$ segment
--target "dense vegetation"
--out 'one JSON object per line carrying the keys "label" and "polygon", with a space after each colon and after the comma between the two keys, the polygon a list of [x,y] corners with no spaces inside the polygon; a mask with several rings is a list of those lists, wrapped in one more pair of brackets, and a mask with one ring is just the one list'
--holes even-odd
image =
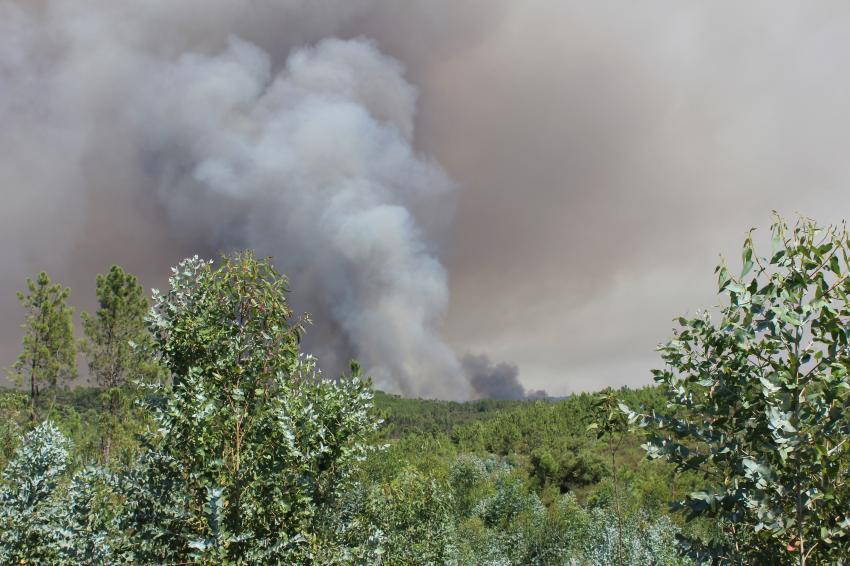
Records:
{"label": "dense vegetation", "polygon": [[848,368],[850,246],[846,233],[802,221],[791,232],[777,220],[772,257],[760,259],[746,239],[741,276],[732,277],[725,265],[719,268],[719,289],[728,299],[716,324],[706,315],[679,320],[682,328],[660,351],[667,368],[656,373],[657,386],[533,401],[478,400],[467,403],[406,399],[373,390],[355,362],[347,375],[324,380],[298,345],[306,318],[294,316],[286,301],[286,282],[269,264],[246,253],[226,257],[216,264],[193,258],[176,267],[166,294],[155,292],[150,308],[135,278],[116,267],[96,280],[100,310],[84,317],[85,340],[78,345],[88,360],[94,386],[70,388],[68,292],[41,274],[20,297],[28,313],[22,357],[10,372],[26,389],[0,390],[0,563],[66,563],[555,564],[837,563],[848,553]]}
{"label": "dense vegetation", "polygon": [[[622,486],[622,537],[617,533],[612,502],[611,467],[605,445],[597,443],[586,427],[594,420],[594,396],[581,395],[558,401],[453,403],[440,401],[406,400],[376,392],[373,415],[384,419],[382,427],[371,435],[368,444],[385,448],[371,453],[362,465],[345,503],[357,516],[358,529],[348,534],[352,547],[371,540],[372,549],[351,550],[351,561],[383,561],[387,563],[516,563],[559,564],[570,558],[598,564],[633,563],[682,563],[675,550],[675,537],[683,523],[666,515],[666,502],[687,492],[685,484],[671,491],[669,468],[643,459],[638,436],[627,437],[617,454]],[[68,479],[102,465],[99,390],[91,388],[76,388],[60,392],[49,416],[73,448],[63,458],[64,476]],[[8,390],[2,394],[5,422],[14,422],[19,432],[29,428],[26,394]],[[115,433],[117,446],[136,446],[122,454],[113,452],[113,469],[141,460],[144,449],[132,440],[132,433],[144,429],[140,421]],[[635,406],[655,406],[660,398],[655,388],[618,393]],[[16,431],[4,435],[3,458],[6,462],[20,443]],[[54,505],[65,506],[66,493]],[[685,525],[687,532],[695,532],[693,525]],[[421,423],[422,431],[410,423]]]}

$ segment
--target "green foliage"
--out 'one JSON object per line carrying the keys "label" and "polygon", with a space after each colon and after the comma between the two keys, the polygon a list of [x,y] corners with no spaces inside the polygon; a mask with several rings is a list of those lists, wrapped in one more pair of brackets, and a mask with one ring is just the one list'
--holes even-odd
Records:
{"label": "green foliage", "polygon": [[[626,514],[620,521],[608,507],[588,507],[580,504],[573,494],[559,495],[547,508],[536,495],[525,487],[518,471],[495,459],[473,461],[472,457],[464,457],[456,463],[452,483],[456,491],[463,491],[470,485],[479,496],[471,514],[457,518],[457,555],[459,564],[512,564],[551,565],[584,564],[616,565],[623,564],[690,564],[691,560],[678,556],[675,540],[680,530],[666,517],[651,519],[639,510]],[[471,472],[475,480],[470,481],[464,472]]]}
{"label": "green foliage", "polygon": [[693,516],[704,515],[721,518],[727,526],[729,546],[721,555],[762,562],[831,562],[845,559],[850,549],[847,472],[850,461],[850,380],[850,334],[848,330],[850,281],[850,244],[845,227],[821,227],[803,218],[791,229],[778,217],[772,227],[773,250],[769,259],[756,255],[751,234],[744,243],[742,275],[734,277],[724,263],[717,267],[719,290],[727,299],[715,324],[707,312],[679,320],[680,328],[660,350],[668,369],[654,372],[669,400],[668,410],[651,416],[654,433],[646,447],[650,457],[667,459],[681,470],[697,470],[703,478],[703,488],[688,495],[680,504]]}
{"label": "green foliage", "polygon": [[102,428],[106,431],[101,440],[101,449],[104,459],[108,460],[116,437],[115,431],[130,414],[134,381],[149,381],[156,376],[158,368],[151,358],[150,353],[152,339],[144,320],[148,310],[148,303],[135,276],[127,273],[115,264],[106,275],[98,275],[96,279],[96,292],[100,308],[92,315],[83,311],[81,315],[85,338],[79,347],[87,356],[90,375],[102,390],[102,402],[107,409],[98,413],[105,421]]}
{"label": "green foliage", "polygon": [[115,562],[114,550],[126,538],[117,529],[115,518],[115,508],[121,502],[114,494],[113,488],[114,476],[104,469],[95,467],[87,467],[75,474],[66,492],[55,507],[52,519],[55,529],[56,543],[64,562],[78,564],[103,563],[111,559]]}
{"label": "green foliage", "polygon": [[373,489],[366,515],[368,521],[383,532],[382,559],[388,564],[412,565],[417,564],[439,565],[455,561],[453,506],[451,494],[444,484],[415,470],[402,469],[394,479],[385,485]]}
{"label": "green foliage", "polygon": [[142,353],[151,340],[144,319],[148,310],[148,303],[135,276],[127,273],[115,264],[106,275],[98,275],[96,279],[96,292],[100,308],[92,315],[85,312],[81,313],[82,323],[85,339],[81,344],[81,348],[88,358],[90,374],[101,388],[117,389],[127,385],[130,379],[138,379],[153,371],[151,360]]}
{"label": "green foliage", "polygon": [[[594,535],[605,522],[616,523],[611,511],[610,483],[586,485],[583,505],[574,495],[563,496],[549,491],[554,484],[539,485],[534,470],[535,451],[504,456],[457,453],[460,448],[446,434],[410,432],[391,442],[391,449],[372,453],[360,482],[348,481],[332,501],[320,505],[308,530],[314,538],[282,553],[288,563],[421,564],[550,564],[583,563],[597,545],[608,545],[601,555],[610,557],[611,539]],[[52,493],[49,513],[42,514],[45,532],[56,532],[54,562],[159,563],[232,561],[215,553],[215,547],[201,552],[189,545],[212,532],[221,532],[224,503],[222,495],[204,493],[199,509],[192,501],[181,461],[158,450],[147,449],[116,472],[83,465],[92,459],[80,456],[99,450],[88,436],[97,437],[100,423],[94,411],[101,410],[95,390],[76,389],[59,395],[54,413],[62,428],[74,439],[78,454],[68,462],[81,461],[76,471]],[[592,417],[592,396],[580,396],[555,403],[527,403],[483,413],[482,421],[498,421],[502,427],[489,428],[484,441],[500,444],[495,435],[512,423],[522,423],[518,429],[504,434],[513,438],[540,438],[556,462],[568,458],[558,447],[582,447],[581,451],[592,449],[584,432],[586,421],[574,427],[584,440],[560,444],[553,442],[562,422],[555,416],[583,413],[577,409],[586,406],[588,419]],[[668,478],[657,464],[641,463],[639,468],[625,458],[622,485],[634,488],[623,496],[624,530],[643,541],[659,517],[640,514],[645,492],[652,491],[660,502],[669,500]],[[648,402],[656,396],[653,390],[617,392],[624,398]],[[20,395],[8,393],[9,407],[20,407]],[[267,550],[250,551],[246,555],[262,562]],[[663,552],[673,553],[672,539],[664,539]],[[636,544],[624,534],[625,553]],[[428,401],[421,401],[423,414],[429,413]],[[593,513],[609,513],[594,523]],[[86,421],[96,428],[87,436]],[[395,418],[392,410],[384,410],[388,420]],[[466,418],[458,429],[473,425]]]}
{"label": "green foliage", "polygon": [[597,440],[606,439],[611,462],[611,480],[613,499],[614,517],[616,521],[614,543],[614,553],[617,563],[623,563],[626,558],[623,540],[623,514],[621,502],[617,462],[616,455],[628,431],[628,421],[624,411],[628,411],[628,407],[620,401],[614,391],[609,388],[596,396],[594,401],[595,421],[588,426],[588,430],[595,430]]}
{"label": "green foliage", "polygon": [[665,516],[653,521],[640,514],[632,515],[622,521],[607,509],[597,508],[590,511],[584,531],[588,535],[582,540],[579,553],[583,558],[583,563],[591,565],[647,564],[668,566],[690,564],[690,560],[679,555],[676,548],[676,537],[679,533],[678,528]]}
{"label": "green foliage", "polygon": [[301,321],[294,321],[285,297],[286,283],[266,260],[258,260],[248,253],[224,258],[219,268],[197,258],[180,263],[171,279],[170,292],[156,296],[149,322],[161,363],[170,373],[173,380],[152,386],[150,407],[157,427],[147,440],[153,450],[168,458],[150,461],[164,463],[179,476],[164,474],[166,481],[180,483],[186,499],[187,521],[194,534],[185,551],[200,560],[247,560],[256,561],[305,559],[332,542],[324,540],[321,525],[351,481],[353,466],[366,455],[365,438],[375,430],[369,385],[354,374],[334,382],[322,379],[316,371],[313,359],[297,352]]}
{"label": "green foliage", "polygon": [[[204,517],[199,524],[197,517],[193,517],[189,492],[186,487],[185,472],[175,458],[153,451],[144,452],[138,465],[124,471],[114,480],[114,490],[121,502],[120,511],[116,518],[117,530],[123,536],[114,542],[113,556],[118,556],[124,563],[161,564],[187,562],[190,542],[197,536],[197,530],[207,523]],[[195,515],[202,515],[202,510],[195,510]]]}
{"label": "green foliage", "polygon": [[0,391],[0,469],[4,469],[6,465],[13,455],[26,429],[24,427],[28,418],[28,399],[25,394],[15,391]]}
{"label": "green foliage", "polygon": [[69,289],[52,283],[47,274],[43,272],[35,280],[27,279],[28,293],[19,292],[18,297],[27,314],[23,327],[24,331],[22,352],[10,369],[11,378],[19,384],[26,383],[30,389],[31,411],[34,420],[38,407],[39,396],[43,387],[54,389],[60,382],[72,380],[77,375],[76,360],[76,349],[74,344],[72,315],[74,310],[66,305]]}
{"label": "green foliage", "polygon": [[[55,389],[48,422],[37,424],[25,393],[0,391],[0,562],[87,563],[484,564],[640,564],[840,562],[847,554],[848,401],[848,236],[842,229],[822,230],[804,220],[791,231],[779,221],[774,227],[774,252],[769,260],[756,256],[751,237],[745,242],[743,275],[735,278],[724,265],[718,269],[721,292],[729,298],[716,325],[704,314],[680,320],[681,328],[661,352],[669,368],[655,373],[659,386],[540,401],[478,401],[467,403],[407,399],[372,391],[354,363],[350,376],[323,380],[312,358],[299,352],[303,318],[294,318],[286,300],[286,282],[268,263],[248,253],[225,257],[220,264],[190,258],[175,268],[167,294],[156,294],[144,329],[138,323],[145,304],[135,279],[117,268],[98,278],[99,311],[84,318],[90,367],[103,389],[117,393],[118,407],[99,389]],[[53,307],[66,314],[45,317],[61,327],[71,319],[64,291],[46,281]],[[694,520],[664,512],[669,501],[678,501]],[[49,336],[53,331],[36,317],[27,327]],[[653,435],[642,450],[640,425],[649,425]],[[109,437],[114,456],[102,459],[104,437]],[[35,305],[40,285],[30,282],[30,304]]]}
{"label": "green foliage", "polygon": [[489,473],[488,467],[483,460],[473,455],[463,454],[458,457],[450,468],[449,481],[455,505],[455,515],[463,520],[471,515],[477,502],[488,493],[487,484]]}
{"label": "green foliage", "polygon": [[443,433],[448,434],[459,426],[468,423],[486,420],[499,414],[504,410],[522,406],[522,401],[484,399],[461,403],[453,401],[411,399],[376,391],[375,402],[385,420],[382,430],[384,436],[395,439],[400,438],[410,433]]}
{"label": "green foliage", "polygon": [[[584,557],[596,544],[591,526],[591,510],[571,495],[568,500],[538,484],[530,466],[534,457],[517,453],[509,456],[458,454],[459,447],[445,434],[410,432],[392,443],[390,450],[371,453],[368,470],[375,466],[384,472],[347,484],[331,504],[323,504],[309,527],[313,544],[303,543],[285,555],[288,563],[529,564],[583,563]],[[57,532],[55,562],[161,563],[217,561],[211,549],[203,553],[190,547],[221,516],[220,499],[205,497],[197,514],[193,509],[182,462],[159,451],[148,449],[135,461],[116,472],[83,466],[51,496],[51,512],[42,516],[46,531]],[[566,459],[556,446],[581,446],[588,450],[584,422],[577,427],[584,443],[555,444],[553,440],[561,423],[554,415],[576,414],[578,406],[592,408],[590,395],[542,405],[527,403],[483,413],[482,421],[498,420],[503,430],[511,422],[523,423],[518,430],[505,433],[512,438],[542,438],[556,461]],[[58,396],[55,414],[80,451],[98,451],[85,434],[85,421],[101,426],[92,411],[101,410],[95,391],[73,390]],[[606,483],[589,486],[587,501],[596,508],[607,509],[611,501]],[[651,475],[658,465],[640,464],[649,467],[631,482],[664,487],[668,477]],[[624,508],[626,528],[640,512],[642,486]],[[635,519],[635,536],[645,537],[648,527],[659,519]],[[644,393],[619,392],[625,398],[649,401],[655,394],[647,389]],[[427,415],[429,401],[418,401]],[[552,438],[541,432],[552,424]],[[458,428],[472,426],[467,418]],[[388,420],[395,418],[393,412],[385,410]],[[485,437],[499,433],[495,426]],[[599,498],[591,495],[602,488]],[[544,506],[544,495],[552,500]]]}
{"label": "green foliage", "polygon": [[[411,466],[434,477],[447,478],[452,472],[453,460],[473,453],[479,456],[496,455],[526,477],[528,485],[536,491],[544,503],[549,504],[561,494],[571,492],[583,501],[594,494],[611,473],[610,454],[607,443],[598,442],[586,429],[597,417],[594,395],[582,394],[559,400],[515,402],[485,406],[478,402],[462,403],[422,400],[405,400],[403,404],[393,397],[378,395],[376,401],[385,418],[384,435],[373,442],[389,441],[389,448],[367,462],[367,475],[377,481],[390,481],[399,468]],[[682,490],[691,488],[691,479],[686,476],[674,480],[672,467],[661,462],[646,462],[640,446],[642,435],[626,431],[617,452],[621,486],[652,516],[665,511],[668,501],[682,495]],[[651,410],[663,407],[664,398],[656,388],[615,391],[616,398],[626,404]],[[397,423],[410,423],[422,420],[423,434],[412,428],[394,439],[399,430]],[[441,424],[439,430],[427,422],[427,415],[433,415]],[[447,405],[453,409],[445,419]],[[464,501],[464,497],[456,494],[456,501]]]}
{"label": "green foliage", "polygon": [[45,421],[24,437],[21,445],[2,473],[3,486],[0,490],[0,558],[4,564],[16,563],[26,560],[47,561],[56,560],[56,530],[52,528],[55,506],[51,504],[51,499],[69,463],[69,442],[50,421]]}

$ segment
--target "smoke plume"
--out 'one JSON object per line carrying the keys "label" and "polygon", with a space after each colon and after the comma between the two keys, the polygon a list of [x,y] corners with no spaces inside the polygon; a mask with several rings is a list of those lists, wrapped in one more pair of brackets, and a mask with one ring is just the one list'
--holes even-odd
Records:
{"label": "smoke plume", "polygon": [[273,73],[268,55],[256,46],[234,37],[222,52],[211,56],[187,54],[170,63],[154,63],[131,101],[133,118],[161,198],[175,224],[193,224],[221,246],[245,246],[279,257],[298,295],[309,293],[313,309],[331,317],[344,338],[381,385],[408,394],[466,397],[468,393],[454,354],[438,335],[449,297],[445,270],[428,246],[416,214],[422,203],[449,200],[453,185],[441,168],[416,154],[411,145],[416,92],[403,78],[401,66],[366,41],[326,39],[313,46],[294,50],[278,73]]}
{"label": "smoke plume", "polygon": [[467,354],[461,359],[463,368],[474,391],[476,397],[483,398],[506,400],[539,399],[547,397],[546,390],[526,391],[519,380],[519,368],[515,365],[504,362],[495,364],[485,355],[479,355]]}
{"label": "smoke plume", "polygon": [[356,355],[377,378],[378,386],[412,395],[460,398],[479,396],[454,352],[483,352],[521,366],[523,386],[561,395],[574,391],[650,383],[656,343],[669,337],[672,316],[715,304],[712,270],[719,252],[737,258],[741,238],[751,226],[766,227],[772,210],[810,215],[825,223],[842,219],[850,208],[846,149],[850,144],[849,78],[844,54],[850,52],[850,6],[836,0],[805,4],[786,0],[711,3],[466,0],[146,0],[0,0],[0,365],[10,365],[19,347],[21,313],[13,293],[42,268],[72,289],[72,303],[89,310],[94,305],[94,275],[119,262],[150,287],[162,287],[169,266],[194,253],[209,257],[233,248],[255,247],[292,278],[294,308],[315,315],[306,346],[317,352],[328,374]]}
{"label": "smoke plume", "polygon": [[[455,354],[439,335],[449,299],[447,274],[438,257],[433,231],[447,224],[452,216],[454,184],[440,166],[414,149],[413,141],[417,91],[404,77],[404,67],[369,40],[328,38],[300,45],[311,36],[327,36],[361,8],[343,1],[320,8],[289,1],[262,8],[283,27],[267,44],[282,54],[278,57],[239,35],[241,29],[260,39],[271,35],[257,15],[240,19],[236,2],[194,3],[197,13],[166,3],[142,7],[91,6],[92,12],[61,1],[36,6],[13,2],[0,3],[0,75],[10,88],[0,99],[4,127],[2,171],[6,186],[21,186],[49,199],[40,209],[10,211],[9,218],[37,218],[40,222],[67,223],[71,235],[87,228],[70,226],[92,213],[105,216],[94,223],[115,222],[111,231],[159,229],[174,237],[176,247],[187,248],[200,241],[203,251],[247,247],[277,258],[277,266],[291,276],[295,304],[313,314],[319,328],[310,341],[326,368],[342,368],[349,357],[358,357],[381,388],[417,396],[467,399],[472,392]],[[132,204],[155,219],[153,225],[122,225]],[[70,255],[60,242],[52,242],[57,259]]]}

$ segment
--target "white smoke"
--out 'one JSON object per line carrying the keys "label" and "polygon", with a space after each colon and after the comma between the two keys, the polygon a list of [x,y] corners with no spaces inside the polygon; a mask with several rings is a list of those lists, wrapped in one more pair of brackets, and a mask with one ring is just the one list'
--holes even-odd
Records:
{"label": "white smoke", "polygon": [[[15,255],[31,255],[50,270],[76,254],[80,239],[114,261],[123,263],[121,241],[147,240],[149,248],[173,246],[191,253],[247,247],[275,257],[276,266],[291,277],[295,303],[315,316],[317,331],[307,337],[329,369],[343,368],[349,356],[357,356],[381,388],[412,395],[467,399],[472,392],[457,357],[439,334],[448,303],[448,278],[433,246],[435,227],[446,225],[454,210],[453,183],[440,167],[415,151],[412,143],[417,92],[405,79],[403,66],[366,39],[326,39],[302,45],[305,38],[327,36],[366,3],[279,1],[248,11],[237,1],[144,3],[0,2],[0,120],[0,181],[11,190],[2,218],[9,233],[25,232],[34,220],[67,227],[65,240],[40,240],[37,229],[24,242],[3,243],[7,267],[16,261]],[[276,55],[239,36],[242,31],[279,51]]]}
{"label": "white smoke", "polygon": [[173,62],[154,62],[127,109],[142,134],[144,151],[158,178],[159,193],[175,222],[200,225],[224,245],[247,246],[280,258],[278,262],[292,277],[296,293],[309,293],[319,309],[329,314],[380,386],[408,394],[465,397],[470,393],[455,355],[439,336],[439,328],[449,300],[446,272],[426,242],[413,211],[426,199],[449,199],[453,185],[441,168],[417,155],[411,146],[416,90],[404,80],[402,67],[367,41],[328,39],[292,52],[281,71],[273,74],[269,56],[256,46],[232,36],[225,50],[216,55],[185,54]]}

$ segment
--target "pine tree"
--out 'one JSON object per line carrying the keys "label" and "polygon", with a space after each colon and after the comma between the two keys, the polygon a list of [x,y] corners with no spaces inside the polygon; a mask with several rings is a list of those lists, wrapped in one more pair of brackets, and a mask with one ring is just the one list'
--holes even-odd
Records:
{"label": "pine tree", "polygon": [[66,304],[70,289],[52,283],[48,275],[42,271],[36,280],[27,279],[28,294],[20,291],[17,295],[27,313],[25,323],[21,326],[25,331],[22,351],[17,360],[11,367],[11,378],[19,384],[29,380],[30,392],[31,416],[35,421],[40,393],[44,386],[53,389],[59,382],[74,379],[77,374],[72,315],[74,310]]}
{"label": "pine tree", "polygon": [[[124,271],[120,266],[114,265],[106,275],[98,275],[96,279],[96,291],[100,307],[93,315],[86,312],[81,313],[85,338],[81,344],[81,350],[87,355],[90,373],[103,390],[107,408],[106,415],[116,424],[122,410],[122,394],[131,379],[140,379],[156,371],[154,365],[145,352],[144,346],[152,340],[144,321],[149,306],[136,277]],[[106,426],[106,436],[101,440],[104,457],[108,459],[112,441],[113,426]]]}

